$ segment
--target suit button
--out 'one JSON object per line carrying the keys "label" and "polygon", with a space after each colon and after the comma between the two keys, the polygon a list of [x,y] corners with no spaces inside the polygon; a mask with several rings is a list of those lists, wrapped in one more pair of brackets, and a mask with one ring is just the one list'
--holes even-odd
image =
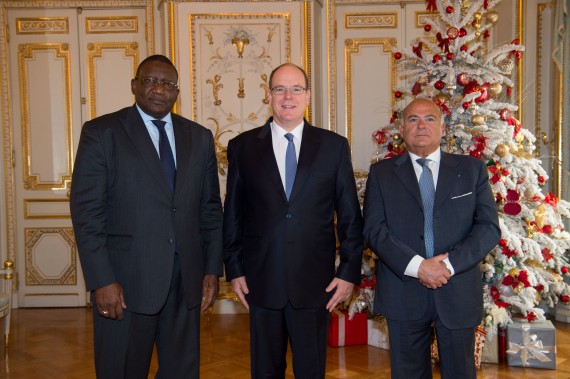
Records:
{"label": "suit button", "polygon": [[424,240],[424,236],[422,235],[419,236],[421,240]]}
{"label": "suit button", "polygon": [[169,241],[170,244],[173,244],[174,243],[174,239],[172,238],[170,238]]}
{"label": "suit button", "polygon": [[172,212],[174,213],[178,210],[176,208],[172,208]]}
{"label": "suit button", "polygon": [[292,214],[286,214],[286,218],[290,219],[291,218],[293,217]]}

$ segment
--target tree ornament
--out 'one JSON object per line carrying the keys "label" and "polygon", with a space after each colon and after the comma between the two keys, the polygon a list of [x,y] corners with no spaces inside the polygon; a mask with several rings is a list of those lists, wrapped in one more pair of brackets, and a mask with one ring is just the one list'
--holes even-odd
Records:
{"label": "tree ornament", "polygon": [[424,27],[424,31],[426,32],[430,32],[432,28],[432,27],[430,24],[426,24]]}
{"label": "tree ornament", "polygon": [[433,56],[432,62],[435,63],[440,62],[442,58],[441,57],[441,56],[437,54]]}
{"label": "tree ornament", "polygon": [[467,52],[468,48],[468,46],[464,44],[464,46],[463,44],[460,48],[460,51]]}
{"label": "tree ornament", "polygon": [[446,54],[446,59],[449,60],[453,60],[454,56],[454,54],[450,52]]}
{"label": "tree ornament", "polygon": [[427,75],[423,75],[421,76],[417,79],[417,83],[419,83],[421,85],[426,85],[428,81],[428,79]]}
{"label": "tree ornament", "polygon": [[546,183],[546,179],[545,177],[541,175],[542,176],[538,176],[537,178],[538,182],[540,185],[544,185]]}
{"label": "tree ornament", "polygon": [[469,102],[464,102],[462,105],[462,107],[466,110],[469,108],[470,104]]}
{"label": "tree ornament", "polygon": [[447,30],[447,34],[450,39],[456,39],[459,35],[459,30],[455,27],[451,27]]}
{"label": "tree ornament", "polygon": [[449,84],[445,86],[445,90],[449,95],[453,94],[456,88],[457,88],[455,84]]}
{"label": "tree ornament", "polygon": [[[546,205],[544,204],[540,204],[536,209],[534,213],[535,219],[536,225],[537,223],[538,228],[542,229],[545,227],[546,219]],[[546,233],[549,234],[551,233]]]}
{"label": "tree ornament", "polygon": [[465,28],[460,28],[459,31],[459,37],[463,37],[467,35],[467,32]]}
{"label": "tree ornament", "polygon": [[[477,30],[477,31],[474,32],[476,38],[480,37],[481,33],[481,32]],[[478,28],[481,26],[479,25],[477,28]]]}
{"label": "tree ornament", "polygon": [[399,59],[398,60],[402,58],[402,53],[398,52],[397,51],[394,55],[395,59]]}
{"label": "tree ornament", "polygon": [[512,216],[516,216],[521,213],[522,209],[521,205],[519,204],[520,194],[518,190],[508,189],[506,198],[507,202],[504,206],[503,209],[505,213]]}
{"label": "tree ornament", "polygon": [[400,91],[396,91],[394,94],[394,95],[396,98],[400,98],[402,97],[402,93]]}
{"label": "tree ornament", "polygon": [[465,86],[469,83],[470,79],[467,73],[460,73],[457,77],[457,84],[462,85],[460,86]]}
{"label": "tree ornament", "polygon": [[473,125],[476,126],[480,126],[485,124],[485,118],[482,116],[478,114],[476,114],[472,116],[471,120]]}
{"label": "tree ornament", "polygon": [[495,153],[500,157],[502,158],[506,157],[509,153],[509,148],[507,145],[503,144],[498,144],[495,149]]}
{"label": "tree ornament", "polygon": [[399,133],[394,133],[392,137],[393,141],[396,142],[401,142],[401,134]]}
{"label": "tree ornament", "polygon": [[568,274],[569,270],[567,266],[563,266],[562,268],[561,266],[561,270],[562,274]]}
{"label": "tree ornament", "polygon": [[517,60],[520,60],[522,56],[522,52],[520,51],[515,51],[514,54]]}
{"label": "tree ornament", "polygon": [[506,75],[510,75],[514,67],[514,64],[512,60],[507,58],[504,58],[497,63],[497,66],[502,74]]}
{"label": "tree ornament", "polygon": [[502,85],[498,82],[496,82],[489,85],[489,91],[491,95],[491,97],[496,98],[502,91]]}
{"label": "tree ornament", "polygon": [[442,92],[440,92],[434,96],[433,99],[435,103],[439,105],[443,104],[448,101],[449,101],[449,95],[446,94]]}
{"label": "tree ornament", "polygon": [[487,11],[486,17],[487,21],[493,24],[494,24],[498,21],[499,15],[496,11],[489,11],[488,13]]}
{"label": "tree ornament", "polygon": [[439,80],[434,84],[434,87],[438,90],[442,90],[444,88],[445,84],[443,81]]}
{"label": "tree ornament", "polygon": [[482,17],[482,14],[479,12],[475,12],[477,13],[474,13],[473,17],[475,21],[480,21]]}
{"label": "tree ornament", "polygon": [[450,14],[454,12],[454,8],[451,6],[447,6],[446,9],[446,13]]}

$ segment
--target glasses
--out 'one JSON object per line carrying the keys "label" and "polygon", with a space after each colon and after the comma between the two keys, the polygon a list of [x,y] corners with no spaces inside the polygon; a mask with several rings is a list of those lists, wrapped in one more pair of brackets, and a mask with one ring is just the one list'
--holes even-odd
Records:
{"label": "glasses", "polygon": [[277,96],[285,95],[286,92],[290,92],[292,95],[296,96],[305,93],[306,90],[307,89],[299,86],[296,86],[289,88],[281,86],[279,86],[271,88],[271,93],[274,95],[279,95]]}
{"label": "glasses", "polygon": [[135,79],[140,80],[145,87],[155,87],[159,85],[165,89],[168,90],[174,90],[178,89],[178,85],[175,83],[167,81],[160,81],[154,78],[150,77],[135,77]]}

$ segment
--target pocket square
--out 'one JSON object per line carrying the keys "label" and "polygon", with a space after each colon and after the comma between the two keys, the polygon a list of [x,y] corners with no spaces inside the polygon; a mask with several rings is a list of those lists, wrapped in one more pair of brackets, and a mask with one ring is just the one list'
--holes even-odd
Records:
{"label": "pocket square", "polygon": [[472,194],[474,192],[469,192],[461,195],[455,196],[451,198],[452,200],[455,199],[467,196]]}

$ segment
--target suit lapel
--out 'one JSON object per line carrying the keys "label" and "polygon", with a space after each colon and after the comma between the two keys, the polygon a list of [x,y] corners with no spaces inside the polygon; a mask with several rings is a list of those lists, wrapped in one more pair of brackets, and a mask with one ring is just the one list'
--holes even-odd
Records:
{"label": "suit lapel", "polygon": [[261,129],[257,137],[257,141],[256,141],[259,158],[270,182],[271,182],[284,201],[287,201],[285,192],[279,171],[273,149],[270,124],[272,119],[269,120]]}
{"label": "suit lapel", "polygon": [[316,132],[314,133],[314,127],[305,121],[303,131],[301,146],[295,179],[291,194],[289,201],[293,201],[305,182],[311,171],[311,167],[319,150],[321,142]]}
{"label": "suit lapel", "polygon": [[141,160],[148,169],[163,191],[171,198],[170,190],[157,152],[154,146],[143,121],[135,105],[128,110],[126,119],[120,120],[123,127],[135,147],[139,152],[141,156]]}
{"label": "suit lapel", "polygon": [[409,191],[423,209],[423,204],[419,187],[418,181],[409,154],[404,154],[395,161],[393,170],[395,174],[401,182],[404,188]]}
{"label": "suit lapel", "polygon": [[194,153],[199,151],[199,146],[196,146],[198,139],[191,136],[191,128],[186,125],[172,113],[173,126],[176,145],[176,160],[177,170],[175,192],[175,198],[186,191],[183,190],[195,171],[191,169],[194,165],[194,162],[196,157]]}
{"label": "suit lapel", "polygon": [[442,152],[438,176],[438,180],[435,197],[434,212],[449,198],[449,194],[456,183],[460,178],[458,175],[456,168],[458,164],[457,160],[452,156],[454,155]]}

